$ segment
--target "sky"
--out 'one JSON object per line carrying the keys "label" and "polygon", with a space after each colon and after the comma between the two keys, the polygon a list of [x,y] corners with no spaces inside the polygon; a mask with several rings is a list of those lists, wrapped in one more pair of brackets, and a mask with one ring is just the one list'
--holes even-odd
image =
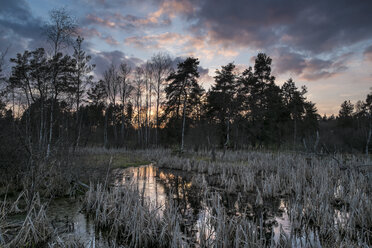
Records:
{"label": "sky", "polygon": [[79,26],[79,32],[85,39],[86,50],[96,65],[96,74],[98,78],[111,63],[117,64],[124,61],[134,66],[142,63],[158,52],[167,52],[174,58],[193,56],[199,58],[201,67],[201,82],[206,89],[212,84],[216,69],[233,61],[241,71],[254,64],[254,57],[262,51],[272,58],[272,73],[277,78],[276,82],[280,85],[291,77],[298,86],[305,85],[308,89],[307,99],[315,102],[320,114],[337,114],[341,103],[345,100],[351,100],[354,104],[358,100],[364,100],[372,87],[372,1],[368,0],[228,0],[38,0],[0,0],[0,52],[7,50],[7,59],[27,49],[33,49],[46,46],[42,30],[52,9],[65,8],[76,20]]}

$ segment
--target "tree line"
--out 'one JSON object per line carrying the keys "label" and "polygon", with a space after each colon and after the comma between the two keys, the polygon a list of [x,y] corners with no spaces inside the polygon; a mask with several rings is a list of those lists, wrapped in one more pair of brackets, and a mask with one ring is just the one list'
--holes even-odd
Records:
{"label": "tree line", "polygon": [[[40,48],[18,54],[8,62],[1,59],[0,76],[2,87],[0,102],[1,157],[13,162],[24,156],[31,158],[42,156],[49,157],[51,153],[60,149],[91,145],[102,145],[106,147],[144,148],[158,146],[175,147],[181,151],[186,147],[197,149],[201,147],[240,148],[303,149],[314,152],[324,149],[349,151],[355,149],[368,153],[371,133],[372,94],[368,94],[366,100],[357,102],[355,112],[352,104],[346,100],[342,105],[338,117],[320,117],[314,104],[306,98],[306,86],[298,87],[292,79],[287,80],[282,86],[277,85],[271,71],[271,58],[262,52],[257,55],[254,64],[243,71],[239,71],[234,63],[229,63],[216,70],[213,85],[207,90],[201,86],[199,68],[199,59],[192,57],[185,58],[175,66],[170,56],[164,53],[157,53],[144,63],[133,68],[127,63],[123,62],[119,65],[112,65],[105,71],[101,79],[93,78],[95,67],[91,62],[91,57],[84,49],[84,39],[77,34],[77,25],[64,9],[52,11],[44,32],[50,48]],[[12,72],[7,76],[3,75],[1,68],[4,63],[9,63]]]}

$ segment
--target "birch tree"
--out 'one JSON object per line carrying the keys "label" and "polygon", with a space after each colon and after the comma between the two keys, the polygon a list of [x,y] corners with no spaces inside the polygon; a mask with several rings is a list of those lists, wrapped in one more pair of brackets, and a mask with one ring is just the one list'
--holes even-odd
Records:
{"label": "birch tree", "polygon": [[122,142],[124,141],[125,127],[125,121],[126,123],[125,116],[125,112],[127,105],[127,101],[131,94],[134,88],[130,81],[131,67],[126,63],[121,63],[119,69],[119,82],[120,80],[119,86],[119,90],[121,105],[121,116],[122,120],[121,121],[121,138]]}
{"label": "birch tree", "polygon": [[165,82],[165,81],[171,72],[172,70],[172,62],[170,56],[166,54],[160,53],[158,53],[152,57],[150,63],[152,68],[154,79],[155,86],[154,89],[156,96],[156,101],[155,124],[156,124],[155,131],[155,144],[158,145],[159,120],[159,112],[160,106],[163,90],[163,86]]}

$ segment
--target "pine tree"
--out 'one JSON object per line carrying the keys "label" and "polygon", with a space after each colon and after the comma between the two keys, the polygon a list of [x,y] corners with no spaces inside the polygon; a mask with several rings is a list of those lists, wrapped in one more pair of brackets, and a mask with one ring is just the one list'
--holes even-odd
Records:
{"label": "pine tree", "polygon": [[[186,122],[187,109],[192,106],[190,103],[195,102],[195,99],[199,98],[203,91],[197,82],[197,78],[199,78],[199,74],[198,69],[199,62],[197,58],[189,57],[186,60],[178,64],[178,68],[176,72],[172,73],[166,80],[171,83],[165,88],[167,102],[166,103],[166,114],[176,118],[177,121],[182,114],[182,125],[181,140],[180,151],[182,152],[184,148],[184,138]],[[181,107],[183,112],[180,114]]]}
{"label": "pine tree", "polygon": [[228,146],[230,141],[230,135],[231,125],[239,110],[238,91],[238,82],[236,73],[234,71],[236,66],[232,63],[227,64],[229,65],[222,66],[221,70],[216,70],[215,83],[212,87],[208,94],[207,99],[208,116],[211,118],[216,118],[219,125],[221,129],[221,141],[224,146]]}

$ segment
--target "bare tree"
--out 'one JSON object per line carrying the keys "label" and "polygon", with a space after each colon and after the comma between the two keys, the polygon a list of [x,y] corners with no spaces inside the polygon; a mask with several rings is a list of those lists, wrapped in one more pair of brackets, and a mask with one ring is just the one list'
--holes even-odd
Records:
{"label": "bare tree", "polygon": [[142,130],[142,125],[141,121],[142,121],[141,115],[142,111],[142,93],[144,81],[144,71],[142,67],[138,66],[135,70],[134,80],[135,94],[135,101],[137,112],[137,122],[138,142],[142,144],[142,135],[141,128]]}
{"label": "bare tree", "polygon": [[365,152],[368,159],[369,159],[368,153],[369,149],[369,145],[371,140],[372,134],[372,87],[369,89],[371,90],[370,94],[367,95],[366,102],[364,107],[367,115],[367,119],[368,125],[367,129],[368,129],[366,137],[366,141]]}
{"label": "bare tree", "polygon": [[153,75],[152,67],[150,62],[146,62],[145,66],[144,67],[144,74],[145,94],[146,97],[145,102],[146,100],[145,107],[145,144],[148,145],[150,141],[150,132],[151,112],[151,104],[152,84],[152,73]]}
{"label": "bare tree", "polygon": [[[59,9],[53,9],[49,14],[49,22],[45,26],[45,33],[47,37],[47,40],[50,44],[53,50],[53,56],[55,61],[59,60],[58,59],[58,54],[61,50],[66,48],[72,44],[72,36],[76,35],[77,26],[76,22],[72,16],[63,8]],[[52,87],[51,94],[52,102],[50,112],[49,138],[47,152],[47,157],[49,156],[53,134],[53,118],[54,106],[57,100],[58,93],[56,89],[57,89],[57,84],[56,82],[58,73],[57,63],[53,63],[52,69],[53,75],[51,82]]]}
{"label": "bare tree", "polygon": [[86,86],[92,81],[93,77],[90,73],[92,72],[95,66],[90,64],[91,57],[85,54],[85,52],[82,47],[83,38],[79,36],[76,40],[74,47],[74,52],[73,57],[76,62],[74,73],[74,78],[72,88],[72,92],[75,98],[76,108],[75,132],[76,133],[75,138],[75,147],[77,147],[79,143],[81,128],[80,103],[81,105],[83,95],[85,91]]}
{"label": "bare tree", "polygon": [[130,80],[129,79],[131,71],[131,67],[126,63],[121,63],[119,70],[119,79],[120,81],[119,86],[119,90],[121,105],[121,115],[122,119],[121,124],[121,136],[122,142],[124,141],[125,125],[125,114],[126,102],[134,88],[131,84]]}
{"label": "bare tree", "polygon": [[66,9],[62,8],[58,9],[54,9],[50,11],[49,16],[49,22],[46,23],[44,30],[47,37],[48,41],[52,47],[54,56],[63,49],[69,47],[73,42],[72,38],[77,32],[77,26],[75,18],[70,15]]}
{"label": "bare tree", "polygon": [[113,128],[115,141],[118,141],[117,140],[116,117],[114,113],[115,113],[116,103],[116,99],[118,95],[119,92],[120,80],[117,69],[116,68],[112,63],[108,70],[105,71],[103,77],[104,77],[103,81],[105,86],[106,93],[108,97],[109,102],[109,106],[106,110],[106,111],[110,109],[111,111],[111,117],[113,124]]}
{"label": "bare tree", "polygon": [[166,54],[162,53],[158,53],[151,58],[150,64],[152,67],[153,74],[155,83],[155,87],[154,88],[156,96],[156,114],[155,119],[156,117],[155,141],[156,146],[158,143],[159,117],[159,111],[160,105],[163,89],[162,87],[167,78],[171,72],[172,70],[172,62],[170,56]]}

